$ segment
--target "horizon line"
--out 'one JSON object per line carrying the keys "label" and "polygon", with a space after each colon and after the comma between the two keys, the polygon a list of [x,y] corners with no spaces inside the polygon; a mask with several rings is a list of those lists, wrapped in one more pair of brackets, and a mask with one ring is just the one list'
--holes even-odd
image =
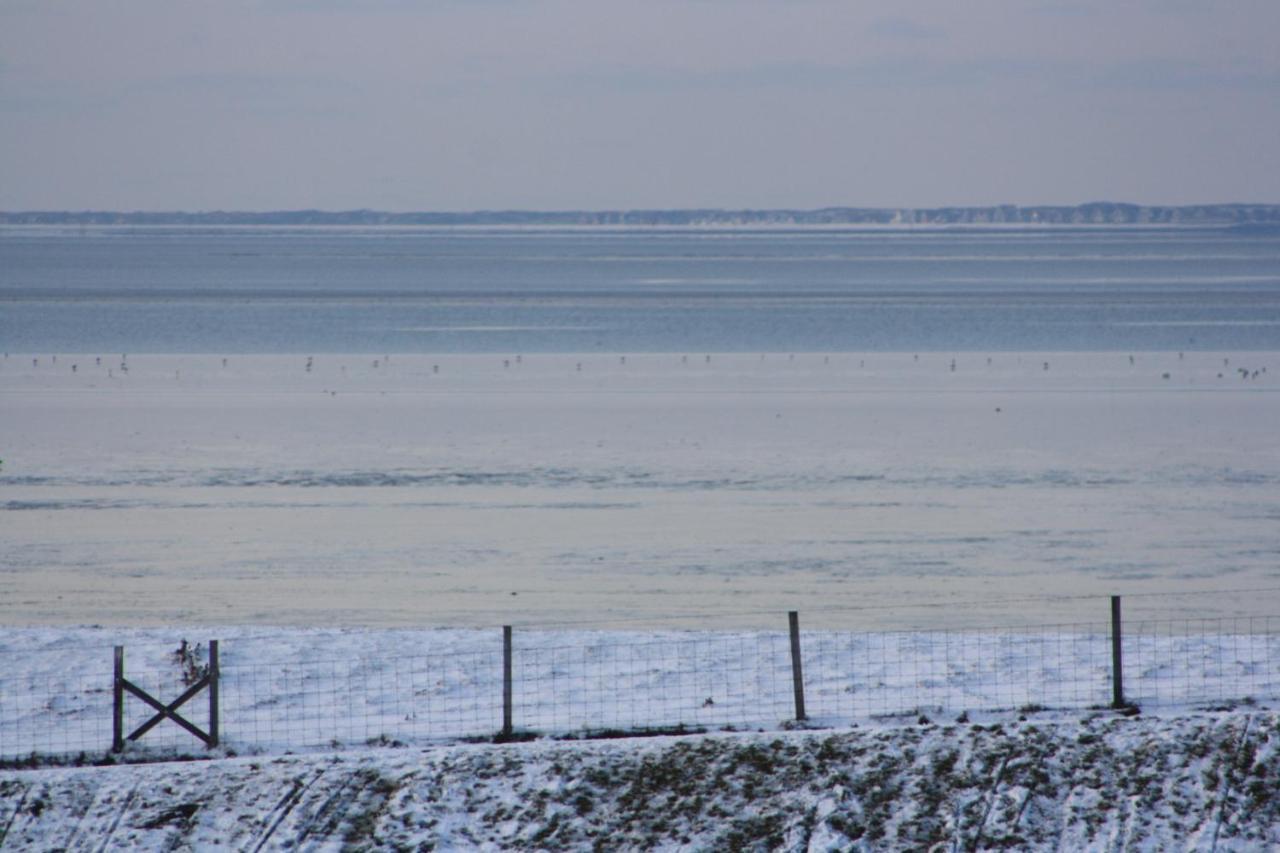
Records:
{"label": "horizon line", "polygon": [[651,213],[804,213],[808,214],[839,211],[872,212],[918,212],[972,210],[997,210],[1074,209],[1104,207],[1156,210],[1181,210],[1205,208],[1280,208],[1280,202],[1244,201],[1203,202],[1172,204],[1119,201],[1101,199],[1078,203],[1059,203],[1049,202],[1026,204],[1008,203],[917,205],[860,205],[842,204],[813,207],[795,206],[727,206],[559,207],[547,208],[503,206],[445,209],[394,209],[370,207],[288,207],[254,208],[218,207],[210,208],[181,208],[37,207],[0,209],[0,215],[100,214],[155,215],[205,215],[228,214],[248,215],[317,213],[329,215],[342,214],[423,215],[534,214]]}

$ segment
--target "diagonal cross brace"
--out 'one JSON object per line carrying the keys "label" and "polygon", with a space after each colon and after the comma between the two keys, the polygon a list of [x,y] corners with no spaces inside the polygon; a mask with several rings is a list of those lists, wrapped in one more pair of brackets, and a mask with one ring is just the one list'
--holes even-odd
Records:
{"label": "diagonal cross brace", "polygon": [[[218,747],[220,738],[219,711],[219,685],[220,677],[218,640],[209,640],[208,663],[203,676],[185,690],[181,696],[166,705],[124,677],[124,646],[116,646],[114,650],[113,729],[112,752],[119,753],[125,749],[124,722],[125,693],[130,693],[154,709],[157,713],[127,736],[130,742],[136,741],[165,719],[169,719],[199,739],[209,748]],[[209,727],[207,733],[178,713],[178,709],[205,688],[208,692],[209,708]]]}
{"label": "diagonal cross brace", "polygon": [[177,709],[183,705],[211,683],[211,676],[206,674],[170,703],[165,705],[141,688],[126,679],[121,680],[124,689],[155,709],[158,712],[127,736],[129,741],[136,741],[165,719],[168,718],[204,742],[206,746],[213,746],[214,742],[212,736],[177,713]]}

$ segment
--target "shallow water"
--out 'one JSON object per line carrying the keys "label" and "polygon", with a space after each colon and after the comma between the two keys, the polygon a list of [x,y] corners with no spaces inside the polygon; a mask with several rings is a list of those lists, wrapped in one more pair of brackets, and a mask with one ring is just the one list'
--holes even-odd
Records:
{"label": "shallow water", "polygon": [[902,231],[309,229],[267,228],[0,228],[0,622],[11,624],[248,622],[293,624],[775,627],[785,610],[801,609],[809,626],[864,628],[1059,622],[1105,618],[1109,593],[1133,596],[1127,607],[1180,616],[1279,612],[1276,523],[1279,519],[1280,238],[1209,230]]}
{"label": "shallow water", "polygon": [[946,355],[801,353],[790,355],[649,355],[377,356],[281,356],[129,355],[127,374],[85,355],[15,356],[0,362],[5,438],[0,518],[0,622],[11,624],[280,624],[778,627],[786,610],[801,610],[807,626],[851,628],[1045,624],[1106,619],[1108,594],[1131,595],[1126,612],[1188,617],[1279,612],[1276,523],[1280,518],[1279,357],[1265,353],[997,353]]}
{"label": "shallow water", "polygon": [[1280,237],[1201,229],[914,231],[580,229],[516,230],[285,228],[32,228],[0,227],[0,346],[11,352],[292,353],[800,352],[807,351],[1232,351],[1280,349]]}

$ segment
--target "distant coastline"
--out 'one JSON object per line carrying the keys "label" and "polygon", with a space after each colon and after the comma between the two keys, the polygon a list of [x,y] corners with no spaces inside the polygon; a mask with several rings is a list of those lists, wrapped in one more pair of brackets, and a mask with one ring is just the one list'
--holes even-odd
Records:
{"label": "distant coastline", "polygon": [[387,212],[370,210],[206,211],[0,211],[0,225],[145,226],[350,226],[665,227],[1059,227],[1156,226],[1261,228],[1269,233],[1280,226],[1280,204],[1216,204],[1173,206],[1149,206],[1123,203],[1097,202],[1072,206],[1018,206],[1014,205],[923,208],[883,208],[761,209],[757,210],[691,209],[532,211],[510,210],[460,212]]}

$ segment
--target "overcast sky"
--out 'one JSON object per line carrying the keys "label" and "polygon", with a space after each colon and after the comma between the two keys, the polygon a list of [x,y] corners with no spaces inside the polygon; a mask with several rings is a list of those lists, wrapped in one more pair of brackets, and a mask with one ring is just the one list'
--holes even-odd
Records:
{"label": "overcast sky", "polygon": [[1280,200],[1280,0],[1103,0],[1099,2],[748,0],[200,0],[0,0],[0,209],[344,209],[431,210],[698,207],[924,206],[1003,203],[1073,203],[1104,199],[1166,204]]}

